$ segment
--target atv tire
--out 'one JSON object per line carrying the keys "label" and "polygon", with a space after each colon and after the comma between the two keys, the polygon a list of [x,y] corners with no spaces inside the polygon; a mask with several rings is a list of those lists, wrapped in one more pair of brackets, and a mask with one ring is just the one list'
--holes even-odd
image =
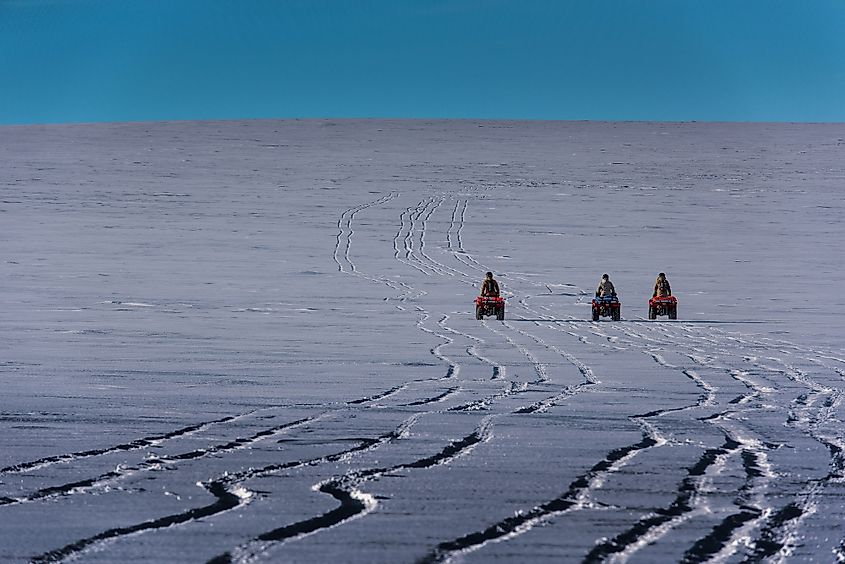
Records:
{"label": "atv tire", "polygon": [[483,314],[484,310],[482,305],[477,305],[476,308],[476,319],[478,320],[482,320],[483,318]]}
{"label": "atv tire", "polygon": [[621,317],[621,308],[613,308],[611,316],[613,321],[620,321]]}
{"label": "atv tire", "polygon": [[652,320],[656,319],[657,315],[654,307],[650,306],[648,312],[648,317],[651,321]]}
{"label": "atv tire", "polygon": [[592,307],[592,321],[598,321],[599,319],[599,314],[598,310],[594,307],[593,309]]}
{"label": "atv tire", "polygon": [[677,318],[677,306],[674,306],[669,309],[668,315],[669,319],[674,320],[678,319]]}
{"label": "atv tire", "polygon": [[503,321],[505,317],[505,310],[504,306],[502,306],[496,309],[496,319],[500,321]]}

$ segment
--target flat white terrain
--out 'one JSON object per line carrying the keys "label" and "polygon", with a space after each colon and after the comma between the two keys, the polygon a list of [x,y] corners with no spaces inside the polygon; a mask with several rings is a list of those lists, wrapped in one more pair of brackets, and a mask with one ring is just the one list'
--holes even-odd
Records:
{"label": "flat white terrain", "polygon": [[[845,274],[845,125],[319,121],[247,122],[0,127],[0,391],[0,560],[14,562],[513,562],[845,562],[845,300],[840,286]],[[486,270],[494,271],[507,297],[506,321],[475,320],[473,300]],[[610,273],[622,300],[622,321],[590,321],[590,298],[602,272]],[[679,300],[679,321],[646,320],[647,301],[657,272],[665,271]]]}

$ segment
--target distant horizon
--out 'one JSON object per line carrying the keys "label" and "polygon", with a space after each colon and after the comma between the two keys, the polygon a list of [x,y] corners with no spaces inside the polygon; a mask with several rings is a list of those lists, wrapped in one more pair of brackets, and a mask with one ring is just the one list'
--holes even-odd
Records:
{"label": "distant horizon", "polygon": [[233,118],[185,119],[162,119],[140,120],[59,122],[21,123],[0,123],[0,128],[40,127],[64,126],[129,125],[195,123],[215,123],[308,121],[319,122],[344,121],[403,122],[467,122],[540,123],[565,123],[652,124],[758,125],[845,125],[845,121],[794,121],[714,120],[664,120],[654,119],[650,120],[622,119],[613,120],[605,119],[531,119],[509,118],[468,118],[460,117],[450,118],[428,117],[359,117],[353,116],[329,117],[279,117]]}
{"label": "distant horizon", "polygon": [[845,123],[845,33],[845,2],[834,0],[767,0],[688,2],[669,0],[608,0],[599,4],[568,0],[368,0],[328,0],[321,2],[258,0],[246,4],[231,0],[4,0],[0,10],[0,125],[275,119],[424,119],[761,123]]}

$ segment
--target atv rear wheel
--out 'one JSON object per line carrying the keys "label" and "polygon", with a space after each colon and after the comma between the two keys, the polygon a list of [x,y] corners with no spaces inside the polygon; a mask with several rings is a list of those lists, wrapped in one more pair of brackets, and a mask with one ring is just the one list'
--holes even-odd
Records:
{"label": "atv rear wheel", "polygon": [[614,308],[612,311],[611,316],[613,321],[619,321],[621,318],[621,308]]}
{"label": "atv rear wheel", "polygon": [[668,317],[673,320],[677,319],[677,306],[672,306],[669,310]]}
{"label": "atv rear wheel", "polygon": [[476,319],[479,320],[483,319],[483,306],[477,304],[476,309]]}
{"label": "atv rear wheel", "polygon": [[599,313],[597,309],[598,308],[593,307],[592,310],[592,321],[598,321],[599,319]]}
{"label": "atv rear wheel", "polygon": [[497,308],[496,312],[496,316],[497,320],[502,321],[504,320],[505,313],[505,309],[504,306],[501,306]]}
{"label": "atv rear wheel", "polygon": [[649,306],[648,315],[649,320],[653,320],[657,317],[655,309],[653,306]]}

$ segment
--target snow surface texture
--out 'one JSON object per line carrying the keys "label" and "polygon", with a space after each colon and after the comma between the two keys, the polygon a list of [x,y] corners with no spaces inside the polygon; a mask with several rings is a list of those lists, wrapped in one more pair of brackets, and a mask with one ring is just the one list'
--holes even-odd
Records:
{"label": "snow surface texture", "polygon": [[[845,380],[844,263],[845,125],[773,125],[323,121],[0,127],[0,236],[3,250],[0,331],[0,560],[46,562],[506,562],[845,561],[845,447],[842,397]],[[494,270],[508,298],[506,322],[474,320],[472,303],[484,271]],[[602,273],[609,272],[621,296],[623,321],[588,322],[590,296]],[[645,320],[653,280],[665,270],[679,300],[679,321]]]}

